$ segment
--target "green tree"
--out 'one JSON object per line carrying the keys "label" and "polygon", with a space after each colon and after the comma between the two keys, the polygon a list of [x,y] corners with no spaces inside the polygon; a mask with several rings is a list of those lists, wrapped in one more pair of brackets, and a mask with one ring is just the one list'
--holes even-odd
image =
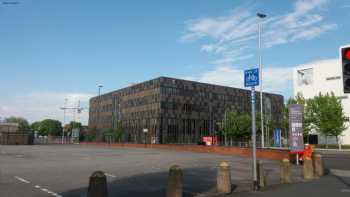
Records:
{"label": "green tree", "polygon": [[96,140],[96,136],[97,130],[96,126],[89,126],[89,128],[87,132],[84,137],[84,141],[94,141]]}
{"label": "green tree", "polygon": [[226,117],[223,124],[223,129],[224,133],[227,137],[231,138],[237,135],[236,134],[235,132],[237,131],[238,114],[234,111],[231,111],[226,113]]}
{"label": "green tree", "polygon": [[333,92],[330,94],[328,93],[324,95],[320,94],[307,102],[307,115],[310,116],[311,128],[316,130],[319,133],[325,136],[326,140],[326,145],[328,149],[327,136],[335,136],[338,144],[338,138],[347,127],[345,124],[345,117],[343,108],[340,100],[335,96]]}
{"label": "green tree", "polygon": [[124,128],[121,122],[122,121],[118,121],[116,131],[116,140],[119,141],[121,140],[124,133]]}
{"label": "green tree", "polygon": [[[227,139],[229,139],[231,144],[233,139],[240,140],[249,140],[251,137],[252,132],[251,129],[251,124],[252,124],[251,120],[251,116],[248,114],[238,114],[237,112],[233,111],[232,112],[228,112],[225,119],[221,125],[222,129],[223,129],[223,133],[225,136],[225,144],[227,144]],[[256,113],[256,124],[259,125],[260,121],[261,120],[257,120],[260,118],[260,113]],[[257,129],[258,131],[258,126]]]}
{"label": "green tree", "polygon": [[103,132],[104,139],[108,140],[119,141],[121,140],[123,133],[123,127],[120,121],[119,123],[118,121],[117,126],[115,129],[111,128],[105,129]]}
{"label": "green tree", "polygon": [[41,120],[39,131],[39,135],[43,135],[60,136],[62,133],[62,126],[60,121],[51,119],[46,119],[42,121]]}
{"label": "green tree", "polygon": [[237,137],[244,140],[249,140],[251,137],[252,132],[251,131],[251,124],[252,126],[251,117],[247,114],[242,114],[238,116],[237,121]]}
{"label": "green tree", "polygon": [[41,123],[41,121],[35,121],[37,122],[33,122],[30,126],[33,131],[39,131]]}
{"label": "green tree", "polygon": [[6,118],[4,122],[9,123],[18,123],[19,125],[19,131],[26,132],[30,130],[30,127],[28,121],[24,118],[20,117],[16,117],[13,116]]}
{"label": "green tree", "polygon": [[68,124],[70,124],[72,129],[77,128],[79,128],[79,130],[82,126],[83,125],[79,122],[72,121]]}

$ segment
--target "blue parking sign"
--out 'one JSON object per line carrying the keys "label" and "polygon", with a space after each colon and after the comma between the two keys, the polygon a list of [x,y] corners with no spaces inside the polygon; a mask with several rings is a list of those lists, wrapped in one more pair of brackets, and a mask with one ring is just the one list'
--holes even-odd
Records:
{"label": "blue parking sign", "polygon": [[259,84],[259,68],[255,68],[253,69],[245,70],[244,73],[244,85],[245,87],[249,87],[258,86]]}

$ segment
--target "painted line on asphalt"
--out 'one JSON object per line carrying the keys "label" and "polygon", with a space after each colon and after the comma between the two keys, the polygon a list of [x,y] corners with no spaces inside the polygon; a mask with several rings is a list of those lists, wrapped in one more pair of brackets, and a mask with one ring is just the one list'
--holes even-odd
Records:
{"label": "painted line on asphalt", "polygon": [[[49,194],[56,197],[62,197],[62,196],[52,191],[50,191],[50,190],[39,185],[35,185],[34,188],[41,190],[41,191]],[[28,184],[31,182],[27,180],[18,176],[15,176],[15,180],[16,179],[24,183]]]}
{"label": "painted line on asphalt", "polygon": [[107,173],[105,173],[105,175],[113,178],[116,178],[116,175],[111,174]]}
{"label": "painted line on asphalt", "polygon": [[62,197],[62,196],[50,190],[39,185],[35,185],[34,187],[46,193],[56,197]]}
{"label": "painted line on asphalt", "polygon": [[16,176],[15,177],[16,179],[20,181],[28,184],[29,183],[31,182],[29,181],[28,181],[23,178]]}
{"label": "painted line on asphalt", "polygon": [[341,177],[350,177],[350,170],[344,170],[334,169],[330,169],[330,171],[333,175]]}

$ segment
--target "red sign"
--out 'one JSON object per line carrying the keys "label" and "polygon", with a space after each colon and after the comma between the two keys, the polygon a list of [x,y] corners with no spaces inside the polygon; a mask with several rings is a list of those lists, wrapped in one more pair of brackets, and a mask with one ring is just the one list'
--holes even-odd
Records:
{"label": "red sign", "polygon": [[205,142],[205,143],[207,146],[218,145],[218,140],[217,136],[204,136],[203,138],[202,136],[202,141]]}

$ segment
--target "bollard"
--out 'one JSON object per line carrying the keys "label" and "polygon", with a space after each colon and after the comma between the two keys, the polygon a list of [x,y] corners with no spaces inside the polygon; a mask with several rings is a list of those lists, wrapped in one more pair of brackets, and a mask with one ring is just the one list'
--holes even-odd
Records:
{"label": "bollard", "polygon": [[303,175],[305,180],[310,180],[314,178],[314,172],[312,163],[312,159],[308,157],[307,156],[304,160],[303,169]]}
{"label": "bollard", "polygon": [[315,154],[313,158],[314,159],[313,162],[314,166],[313,164],[315,176],[320,177],[324,175],[324,171],[323,162],[322,155],[319,154]]}
{"label": "bollard", "polygon": [[106,177],[104,172],[100,171],[95,171],[90,177],[89,185],[88,188],[88,192],[87,197],[106,197],[108,196],[107,185]]}
{"label": "bollard", "polygon": [[291,183],[291,168],[289,159],[286,158],[281,161],[280,176],[281,183]]}
{"label": "bollard", "polygon": [[232,188],[231,187],[231,176],[230,165],[226,162],[221,162],[219,165],[218,169],[217,178],[217,192],[220,193],[224,193],[226,194],[231,193]]}
{"label": "bollard", "polygon": [[170,167],[169,172],[168,183],[166,196],[169,197],[182,197],[183,193],[183,176],[181,168],[177,165],[174,165]]}
{"label": "bollard", "polygon": [[257,165],[257,169],[258,181],[259,187],[265,187],[266,185],[266,176],[264,168],[263,163],[261,160],[258,160]]}

